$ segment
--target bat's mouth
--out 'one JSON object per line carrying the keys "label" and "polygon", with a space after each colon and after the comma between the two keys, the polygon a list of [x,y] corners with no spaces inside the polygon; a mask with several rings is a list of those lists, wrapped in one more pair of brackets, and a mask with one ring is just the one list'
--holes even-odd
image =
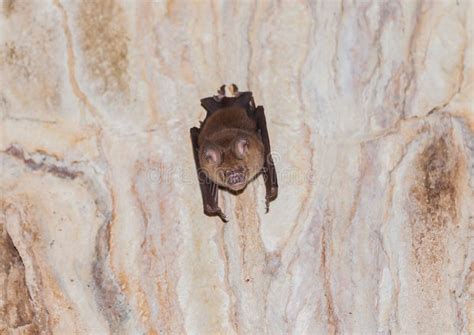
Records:
{"label": "bat's mouth", "polygon": [[246,184],[246,169],[241,166],[235,168],[226,170],[224,173],[226,184],[228,188],[234,191],[238,191],[244,188]]}
{"label": "bat's mouth", "polygon": [[228,173],[227,182],[227,183],[231,189],[236,190],[242,189],[245,185],[245,174],[240,172],[233,172],[229,174]]}
{"label": "bat's mouth", "polygon": [[232,186],[235,185],[237,185],[245,182],[245,178],[244,174],[238,173],[234,174],[233,174],[227,179],[227,183]]}

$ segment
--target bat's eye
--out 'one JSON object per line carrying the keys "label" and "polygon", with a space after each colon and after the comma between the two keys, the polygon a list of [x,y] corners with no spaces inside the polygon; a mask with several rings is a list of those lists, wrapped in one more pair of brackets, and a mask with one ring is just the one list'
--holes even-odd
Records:
{"label": "bat's eye", "polygon": [[221,151],[217,148],[213,146],[207,146],[204,151],[204,158],[205,158],[207,162],[218,165],[221,164],[222,160],[222,155]]}
{"label": "bat's eye", "polygon": [[244,157],[247,153],[249,149],[249,140],[245,137],[239,137],[235,140],[234,145],[234,151],[237,157],[241,159],[245,158]]}

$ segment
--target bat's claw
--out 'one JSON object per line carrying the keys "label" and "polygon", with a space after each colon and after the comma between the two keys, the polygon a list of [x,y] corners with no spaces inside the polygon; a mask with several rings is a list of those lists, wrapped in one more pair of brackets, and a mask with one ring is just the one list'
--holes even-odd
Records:
{"label": "bat's claw", "polygon": [[267,192],[265,204],[266,206],[266,212],[264,213],[268,213],[269,211],[269,206],[270,202],[277,198],[278,190],[276,187],[271,187],[270,192]]}
{"label": "bat's claw", "polygon": [[209,206],[206,206],[205,214],[211,216],[219,216],[224,223],[225,221],[225,223],[229,221],[228,217],[225,215],[219,207],[212,207],[208,205]]}
{"label": "bat's claw", "polygon": [[229,220],[227,216],[222,212],[223,211],[219,209],[216,213],[221,219],[224,223],[227,223]]}

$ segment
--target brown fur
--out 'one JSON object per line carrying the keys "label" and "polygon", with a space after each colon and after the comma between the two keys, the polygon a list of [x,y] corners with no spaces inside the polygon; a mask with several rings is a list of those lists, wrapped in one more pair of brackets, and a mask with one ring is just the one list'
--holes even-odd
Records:
{"label": "brown fur", "polygon": [[[262,169],[264,160],[264,147],[261,138],[257,131],[257,126],[255,120],[249,117],[245,109],[233,107],[218,110],[210,116],[202,126],[198,140],[199,146],[199,160],[202,168],[209,178],[217,184],[235,191],[243,189],[249,181],[253,179]],[[243,171],[244,177],[244,182],[237,185],[230,185],[225,173],[230,171]],[[246,138],[248,142],[248,150],[240,160],[235,150],[235,141],[242,137]],[[206,159],[206,148],[212,147],[219,150],[222,158],[219,165]]]}

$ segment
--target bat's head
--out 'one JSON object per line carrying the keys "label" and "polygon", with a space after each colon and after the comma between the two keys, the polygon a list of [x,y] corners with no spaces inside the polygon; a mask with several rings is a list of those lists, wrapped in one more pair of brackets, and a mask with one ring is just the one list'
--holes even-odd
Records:
{"label": "bat's head", "polygon": [[247,184],[251,180],[259,173],[263,166],[264,154],[264,148],[262,142],[255,134],[239,133],[231,138],[227,138],[213,142],[208,140],[202,146],[200,152],[200,160],[201,166],[211,180],[219,185],[234,191],[242,190]]}

